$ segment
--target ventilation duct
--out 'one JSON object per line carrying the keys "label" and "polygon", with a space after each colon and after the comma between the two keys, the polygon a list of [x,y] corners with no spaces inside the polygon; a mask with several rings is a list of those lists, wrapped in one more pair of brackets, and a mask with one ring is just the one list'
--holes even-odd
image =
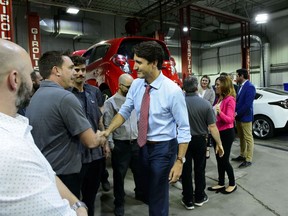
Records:
{"label": "ventilation duct", "polygon": [[45,18],[40,21],[40,27],[44,35],[45,34],[54,35],[55,37],[72,38],[95,38],[99,37],[100,26],[100,22],[84,19],[81,21],[74,21],[62,19],[58,19],[56,16],[54,19]]}
{"label": "ventilation duct", "polygon": [[215,29],[219,29],[220,24],[218,20],[217,21],[216,17],[208,16],[206,16],[204,20],[206,26],[200,29],[204,31],[209,31],[211,32],[217,30]]}
{"label": "ventilation duct", "polygon": [[165,36],[165,40],[169,40],[170,39],[174,36],[175,32],[176,29],[172,27],[171,26],[168,30],[167,34]]}

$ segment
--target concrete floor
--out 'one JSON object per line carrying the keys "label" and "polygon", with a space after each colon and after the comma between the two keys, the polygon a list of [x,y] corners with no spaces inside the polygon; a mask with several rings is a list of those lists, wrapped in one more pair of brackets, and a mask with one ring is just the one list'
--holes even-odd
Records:
{"label": "concrete floor", "polygon": [[[195,210],[186,210],[181,204],[181,190],[174,187],[170,186],[170,216],[184,216],[188,215],[199,216],[257,216],[288,216],[288,188],[287,186],[288,172],[287,166],[288,162],[287,151],[283,151],[278,149],[274,149],[259,145],[255,145],[253,166],[243,169],[238,168],[239,163],[235,162],[231,162],[236,176],[238,188],[235,193],[228,195],[206,191],[209,198],[209,202],[200,207],[195,206]],[[126,193],[125,216],[144,216],[148,215],[148,206],[139,201],[134,200],[134,182],[130,171],[126,177],[126,183],[125,187]],[[100,216],[112,216],[114,207],[113,202],[113,188],[108,192],[102,192],[100,188],[96,198],[95,215]],[[207,162],[206,173],[206,179],[207,187],[216,184],[217,175],[216,166],[216,161],[213,154]],[[239,142],[236,140],[233,145],[232,149],[231,158],[239,155]],[[112,184],[112,171],[109,165],[110,181]]]}

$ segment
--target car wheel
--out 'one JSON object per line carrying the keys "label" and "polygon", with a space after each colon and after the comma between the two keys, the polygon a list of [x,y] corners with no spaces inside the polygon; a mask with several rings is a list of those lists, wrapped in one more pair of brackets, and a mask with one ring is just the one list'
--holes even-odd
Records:
{"label": "car wheel", "polygon": [[255,119],[254,120],[252,126],[253,135],[257,138],[262,139],[266,139],[272,137],[274,134],[274,125],[270,119],[268,117],[264,116],[257,116],[253,118]]}
{"label": "car wheel", "polygon": [[105,102],[110,96],[111,98],[112,94],[110,90],[108,89],[104,89],[102,92],[103,98]]}

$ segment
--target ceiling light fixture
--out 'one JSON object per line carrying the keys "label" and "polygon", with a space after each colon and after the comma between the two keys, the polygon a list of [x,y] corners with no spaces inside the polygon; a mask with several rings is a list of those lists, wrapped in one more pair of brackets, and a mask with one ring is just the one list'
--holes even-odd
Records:
{"label": "ceiling light fixture", "polygon": [[79,9],[75,7],[71,7],[67,8],[66,12],[70,14],[77,14],[79,11]]}
{"label": "ceiling light fixture", "polygon": [[256,23],[258,24],[262,24],[267,23],[268,19],[268,14],[267,13],[264,13],[256,15],[255,20]]}

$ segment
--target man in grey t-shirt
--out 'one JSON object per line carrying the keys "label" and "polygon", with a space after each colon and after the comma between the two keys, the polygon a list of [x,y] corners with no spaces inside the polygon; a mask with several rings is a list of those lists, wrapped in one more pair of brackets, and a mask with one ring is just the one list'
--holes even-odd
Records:
{"label": "man in grey t-shirt", "polygon": [[208,201],[208,197],[205,192],[206,182],[205,177],[206,159],[205,155],[206,153],[206,149],[207,139],[209,131],[216,142],[216,155],[218,152],[221,157],[224,153],[224,152],[220,138],[219,132],[216,125],[216,120],[214,112],[210,103],[206,100],[200,97],[197,92],[198,86],[198,81],[196,77],[190,76],[184,80],[183,87],[186,93],[185,99],[188,112],[189,121],[192,138],[190,142],[185,156],[186,158],[186,162],[183,166],[182,177],[183,195],[182,204],[189,210],[194,209],[193,197],[192,168],[192,158],[194,162],[195,198],[195,205],[201,206]]}
{"label": "man in grey t-shirt", "polygon": [[64,183],[76,196],[80,197],[80,187],[79,174],[81,167],[81,155],[79,143],[79,139],[87,148],[94,148],[100,145],[104,145],[106,140],[102,135],[100,131],[94,132],[89,122],[86,118],[79,100],[70,92],[65,89],[73,86],[74,65],[70,58],[56,51],[43,53],[39,61],[40,74],[45,80],[41,82],[39,90],[34,94],[28,107],[26,113],[30,123],[33,127],[32,134],[39,149],[47,159],[58,176]]}

